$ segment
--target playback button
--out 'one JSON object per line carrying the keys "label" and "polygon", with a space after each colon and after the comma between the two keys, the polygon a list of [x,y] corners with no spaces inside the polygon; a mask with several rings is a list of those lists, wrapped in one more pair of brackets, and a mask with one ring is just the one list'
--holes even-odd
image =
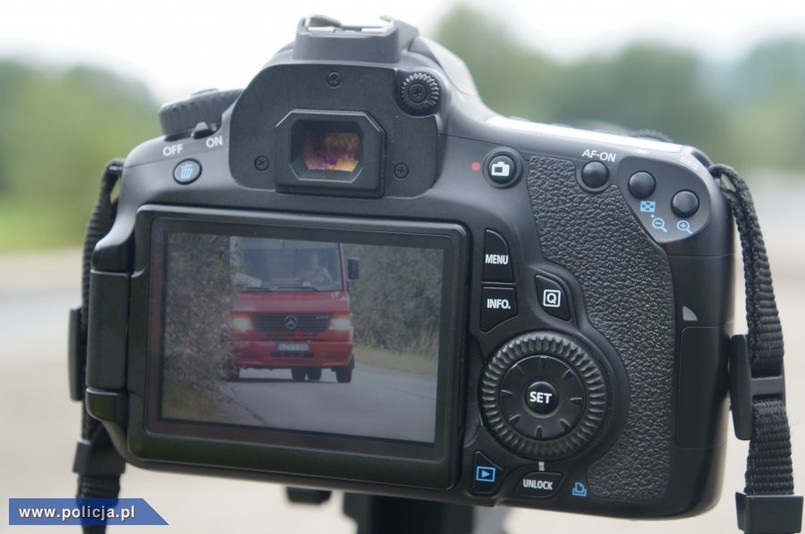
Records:
{"label": "playback button", "polygon": [[471,475],[472,479],[472,492],[476,494],[491,494],[497,490],[502,480],[503,470],[489,459],[480,451],[476,451],[474,455],[474,461]]}

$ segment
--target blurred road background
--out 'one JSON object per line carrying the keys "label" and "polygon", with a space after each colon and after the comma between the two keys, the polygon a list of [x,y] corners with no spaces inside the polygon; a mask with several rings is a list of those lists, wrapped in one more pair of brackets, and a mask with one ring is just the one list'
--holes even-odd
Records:
{"label": "blurred road background", "polygon": [[[739,7],[734,2],[676,3],[673,10],[657,10],[625,0],[601,2],[578,0],[535,7],[513,0],[374,2],[303,0],[281,9],[245,0],[231,0],[227,5],[153,1],[123,2],[30,0],[5,2],[0,20],[0,425],[0,509],[6,517],[9,497],[67,497],[73,494],[72,456],[79,429],[79,406],[69,401],[66,372],[66,309],[79,303],[80,244],[87,215],[96,197],[97,178],[105,161],[158,134],[158,104],[211,84],[223,88],[242,87],[277,48],[292,40],[298,18],[321,11],[350,22],[366,22],[368,14],[390,14],[414,24],[465,59],[486,102],[496,111],[543,122],[617,124],[631,130],[651,128],[704,149],[714,160],[732,163],[750,179],[768,246],[786,339],[788,403],[793,436],[796,486],[805,493],[805,366],[805,224],[802,218],[805,184],[805,4],[776,0]],[[281,487],[275,485],[154,473],[129,468],[123,480],[123,497],[144,497],[171,525],[170,532],[349,533],[355,529],[341,514],[339,497],[319,509],[287,505]],[[507,532],[614,532],[703,533],[736,531],[732,493],[742,488],[746,445],[731,439],[722,500],[712,512],[692,519],[644,523],[521,510],[512,511],[506,520]],[[21,531],[8,527],[1,517],[0,531]]]}

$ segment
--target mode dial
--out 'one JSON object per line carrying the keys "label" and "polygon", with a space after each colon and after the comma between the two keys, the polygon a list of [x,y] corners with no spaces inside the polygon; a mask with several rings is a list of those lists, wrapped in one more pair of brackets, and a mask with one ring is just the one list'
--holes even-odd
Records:
{"label": "mode dial", "polygon": [[204,123],[210,127],[221,122],[221,117],[224,111],[238,98],[242,91],[238,89],[229,91],[207,90],[196,93],[182,99],[165,104],[159,109],[159,116],[163,134],[167,137],[172,137],[187,134],[199,124]]}
{"label": "mode dial", "polygon": [[596,436],[605,419],[608,393],[605,375],[597,361],[578,343],[562,335],[548,332],[535,332],[522,335],[508,342],[491,357],[483,371],[481,383],[481,411],[488,426],[497,439],[507,448],[518,455],[535,460],[553,460],[567,457],[580,450]]}

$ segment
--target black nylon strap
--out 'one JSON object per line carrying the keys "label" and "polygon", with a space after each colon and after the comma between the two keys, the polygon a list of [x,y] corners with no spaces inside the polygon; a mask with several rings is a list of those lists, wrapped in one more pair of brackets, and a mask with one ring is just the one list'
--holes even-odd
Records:
{"label": "black nylon strap", "polygon": [[[78,480],[77,498],[117,498],[120,490],[120,477],[125,467],[125,462],[117,453],[105,428],[101,423],[90,416],[85,408],[82,412],[82,430],[75,457],[73,471],[79,475]],[[80,318],[80,334],[86,347],[88,324],[89,285],[92,254],[98,241],[106,235],[111,228],[116,214],[116,203],[112,198],[112,192],[122,173],[123,160],[113,160],[105,166],[98,201],[92,213],[88,226],[83,251],[82,286],[82,304]],[[90,526],[82,526],[84,534],[103,534],[106,525]],[[85,384],[86,370],[86,354],[81,366],[81,384]]]}
{"label": "black nylon strap", "polygon": [[710,168],[711,174],[717,178],[722,192],[730,206],[738,229],[742,249],[746,290],[746,305],[750,361],[753,373],[757,376],[781,374],[784,351],[782,329],[775,300],[767,253],[751,195],[745,182],[734,169],[725,165],[715,165]]}
{"label": "black nylon strap", "polygon": [[[745,495],[738,495],[739,527],[747,532],[800,532],[802,498],[793,496],[794,486],[789,423],[786,412],[784,396],[781,391],[778,395],[759,396],[751,400],[752,425],[745,479]],[[752,380],[766,377],[783,377],[783,365],[784,347],[782,329],[776,304],[768,258],[753,201],[747,185],[733,168],[723,165],[713,165],[709,170],[718,183],[730,207],[738,229],[742,251],[746,291],[747,341]],[[768,496],[787,496],[792,498],[773,499]]]}
{"label": "black nylon strap", "polygon": [[781,399],[758,399],[753,404],[753,429],[747,461],[745,494],[750,495],[773,495],[777,494],[788,495],[793,494],[794,489],[789,426],[784,403]]}

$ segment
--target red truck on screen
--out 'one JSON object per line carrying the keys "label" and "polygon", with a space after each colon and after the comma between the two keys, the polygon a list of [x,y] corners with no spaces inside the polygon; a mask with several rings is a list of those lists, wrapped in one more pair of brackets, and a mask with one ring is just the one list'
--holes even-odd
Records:
{"label": "red truck on screen", "polygon": [[358,258],[345,259],[342,245],[338,243],[246,237],[233,239],[232,252],[237,292],[232,315],[232,355],[225,369],[227,380],[238,380],[241,368],[290,369],[293,381],[320,381],[323,369],[333,369],[337,381],[343,383],[351,382],[354,367],[352,314],[350,309],[349,284],[359,276]]}

